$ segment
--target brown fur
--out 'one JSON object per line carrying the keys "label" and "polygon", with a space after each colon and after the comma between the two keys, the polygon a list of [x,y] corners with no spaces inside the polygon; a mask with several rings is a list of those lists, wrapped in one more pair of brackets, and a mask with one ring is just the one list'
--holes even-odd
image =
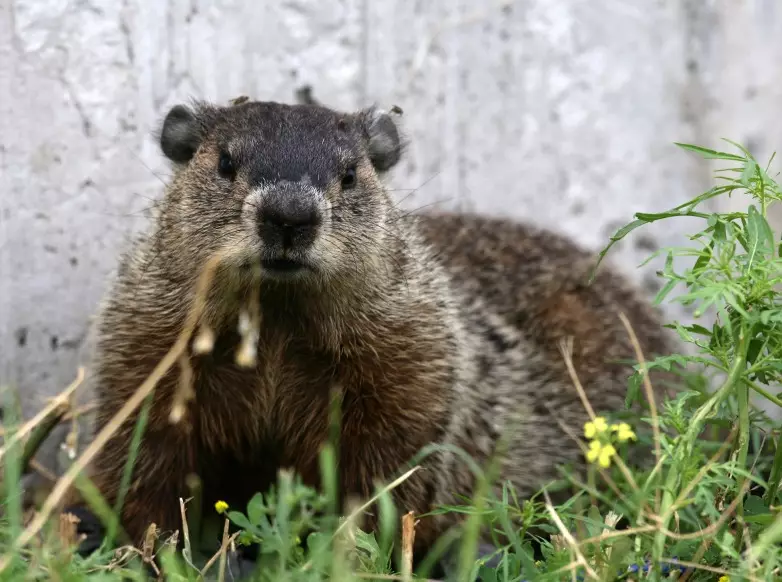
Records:
{"label": "brown fur", "polygon": [[[218,498],[241,507],[252,494],[267,487],[280,467],[292,467],[313,485],[319,484],[318,454],[328,434],[329,394],[338,393],[343,410],[339,474],[342,493],[370,496],[375,482],[393,479],[420,449],[431,442],[458,445],[485,465],[504,429],[512,433],[501,477],[513,481],[520,496],[530,495],[556,475],[559,463],[583,461],[581,452],[552,414],[578,433],[587,416],[568,376],[558,346],[568,335],[574,338],[576,368],[595,409],[612,411],[622,408],[629,368],[611,361],[634,355],[617,313],[621,310],[630,318],[647,354],[668,353],[672,346],[655,313],[619,274],[604,268],[592,286],[586,284],[595,257],[561,236],[505,220],[454,214],[406,214],[395,206],[378,177],[398,160],[399,136],[380,125],[375,111],[346,116],[321,107],[244,103],[227,108],[198,104],[190,134],[161,135],[164,151],[178,163],[153,232],[141,238],[122,262],[118,276],[102,310],[96,366],[99,428],[115,413],[170,348],[180,330],[198,270],[209,255],[225,245],[252,257],[259,246],[246,206],[258,184],[251,171],[262,162],[292,175],[290,160],[313,165],[301,183],[321,179],[319,203],[328,217],[311,252],[317,273],[291,282],[252,278],[234,264],[219,273],[210,301],[209,319],[219,338],[211,355],[192,357],[196,396],[183,423],[171,425],[167,419],[179,374],[174,369],[159,385],[121,519],[135,542],[152,520],[168,532],[180,527],[178,496],[186,496],[185,478],[192,471],[204,479],[206,511]],[[400,511],[426,512],[435,504],[459,502],[459,495],[469,495],[475,482],[466,466],[450,453],[440,453],[394,492]],[[257,366],[249,371],[234,364],[236,318],[240,302],[255,283],[261,287],[261,330]],[[92,469],[99,489],[113,502],[127,456],[135,415],[101,452]],[[247,165],[231,184],[214,176],[220,148],[237,148]],[[451,518],[424,519],[417,531],[418,550],[427,549]],[[339,168],[351,154],[356,161],[359,185],[354,192],[340,189]],[[173,148],[188,138],[194,143],[190,157]]]}

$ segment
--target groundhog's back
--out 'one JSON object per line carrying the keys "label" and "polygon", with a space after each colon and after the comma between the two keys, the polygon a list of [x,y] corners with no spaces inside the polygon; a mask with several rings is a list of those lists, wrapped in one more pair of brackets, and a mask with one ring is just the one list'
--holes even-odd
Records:
{"label": "groundhog's back", "polygon": [[674,349],[673,338],[663,324],[659,310],[653,308],[637,287],[608,263],[601,265],[593,282],[588,281],[597,262],[597,254],[580,247],[567,237],[523,223],[485,216],[428,212],[416,216],[419,229],[468,301],[471,296],[478,296],[482,304],[546,353],[547,359],[565,374],[565,369],[560,348],[561,340],[572,338],[574,364],[580,379],[585,384],[605,376],[628,377],[627,359],[636,359],[628,334],[618,315],[623,312],[630,322],[646,358],[668,354]]}

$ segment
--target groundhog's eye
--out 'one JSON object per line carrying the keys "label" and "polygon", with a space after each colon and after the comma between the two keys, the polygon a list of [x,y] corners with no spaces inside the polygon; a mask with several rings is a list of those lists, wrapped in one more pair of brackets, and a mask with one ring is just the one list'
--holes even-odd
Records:
{"label": "groundhog's eye", "polygon": [[221,176],[228,178],[233,179],[235,172],[235,166],[233,161],[230,156],[227,152],[221,152],[219,159],[218,166],[218,170]]}
{"label": "groundhog's eye", "polygon": [[349,189],[355,186],[356,182],[356,172],[354,167],[348,168],[343,176],[341,183],[343,189]]}

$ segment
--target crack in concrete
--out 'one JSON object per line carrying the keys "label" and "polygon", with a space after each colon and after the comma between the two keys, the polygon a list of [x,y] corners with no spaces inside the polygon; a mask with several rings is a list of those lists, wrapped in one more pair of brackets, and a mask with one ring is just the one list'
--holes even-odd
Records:
{"label": "crack in concrete", "polygon": [[85,108],[77,96],[76,92],[72,85],[62,73],[58,78],[58,79],[65,89],[68,96],[79,116],[81,121],[82,132],[86,138],[91,138],[93,135],[93,127]]}
{"label": "crack in concrete", "polygon": [[119,24],[125,47],[126,54],[131,67],[135,67],[135,52],[133,47],[132,32],[129,24],[127,15],[130,10],[130,7],[127,0],[122,0],[122,6],[120,12],[120,19]]}

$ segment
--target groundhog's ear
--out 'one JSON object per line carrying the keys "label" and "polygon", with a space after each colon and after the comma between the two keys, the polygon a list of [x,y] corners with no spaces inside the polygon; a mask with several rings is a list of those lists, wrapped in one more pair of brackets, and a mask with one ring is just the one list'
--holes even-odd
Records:
{"label": "groundhog's ear", "polygon": [[403,144],[398,119],[402,110],[395,108],[390,112],[374,107],[362,111],[362,116],[365,134],[368,141],[368,152],[373,165],[378,172],[385,172],[397,164],[401,157]]}
{"label": "groundhog's ear", "polygon": [[206,129],[203,117],[205,112],[196,107],[195,110],[182,105],[176,105],[166,115],[159,133],[160,146],[164,154],[172,161],[176,163],[185,164],[191,160],[198,148],[206,133]]}

